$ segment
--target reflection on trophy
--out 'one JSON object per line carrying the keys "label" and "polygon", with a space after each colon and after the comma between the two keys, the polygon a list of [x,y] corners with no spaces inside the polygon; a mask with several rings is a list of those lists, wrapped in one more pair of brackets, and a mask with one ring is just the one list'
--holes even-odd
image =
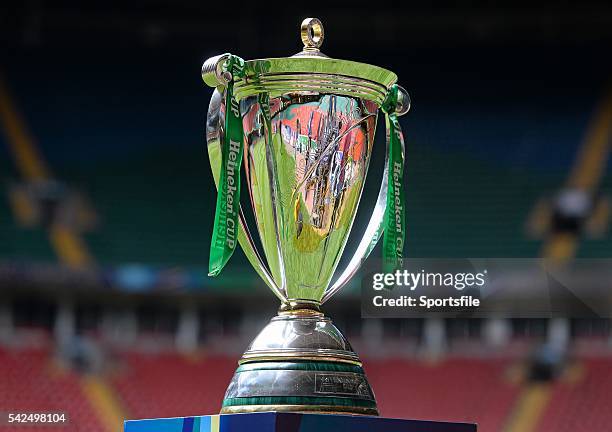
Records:
{"label": "reflection on trophy", "polygon": [[[216,88],[210,103],[207,121],[207,143],[212,168],[223,203],[217,212],[236,213],[236,228],[230,216],[215,226],[226,241],[219,246],[226,247],[236,237],[251,264],[281,302],[279,313],[256,337],[242,357],[224,398],[221,413],[265,411],[331,412],[378,415],[376,402],[359,358],[343,335],[319,308],[347,283],[370,253],[381,236],[390,204],[398,203],[403,162],[403,140],[395,117],[409,111],[408,93],[395,84],[397,78],[394,73],[376,66],[329,58],[319,51],[323,38],[323,27],[318,19],[306,19],[302,25],[303,51],[291,57],[244,61],[228,54],[211,58],[205,62],[202,71],[204,82]],[[333,283],[332,279],[352,227],[368,169],[379,108],[387,115],[387,155],[380,192],[365,232],[350,262]],[[243,160],[247,188],[262,249],[260,253],[233,192],[239,193],[239,168]],[[402,145],[394,154],[401,154],[401,164],[393,161],[392,140]],[[241,128],[238,140],[225,139]],[[397,226],[404,224],[396,211]],[[396,92],[389,103],[391,88]],[[394,248],[403,247],[403,238]],[[395,199],[388,199],[395,189]],[[231,124],[231,116],[239,121]]]}

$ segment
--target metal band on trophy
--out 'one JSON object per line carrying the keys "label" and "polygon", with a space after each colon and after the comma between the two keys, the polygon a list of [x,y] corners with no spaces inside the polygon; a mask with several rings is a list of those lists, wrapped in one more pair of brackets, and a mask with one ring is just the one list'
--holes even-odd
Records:
{"label": "metal band on trophy", "polygon": [[[397,117],[406,113],[411,105],[408,94],[396,84],[397,77],[393,72],[371,65],[329,58],[319,51],[325,34],[319,19],[309,18],[301,24],[303,51],[291,57],[245,61],[234,55],[226,54],[208,59],[202,67],[204,83],[216,88],[211,99],[207,119],[207,144],[213,174],[219,191],[211,251],[210,274],[215,275],[221,271],[238,243],[259,275],[281,301],[280,311],[252,342],[242,357],[224,398],[221,413],[267,411],[326,412],[378,415],[377,405],[359,358],[343,335],[320,310],[321,306],[349,281],[383,235],[384,262],[388,269],[400,265],[404,240],[403,189],[404,142]],[[380,189],[370,220],[351,260],[335,281],[331,281],[347,241],[362,193],[372,151],[383,151],[374,147],[374,135],[379,108],[385,113],[387,129],[386,161]],[[243,162],[248,191],[263,251],[258,252],[240,205],[240,169]]]}

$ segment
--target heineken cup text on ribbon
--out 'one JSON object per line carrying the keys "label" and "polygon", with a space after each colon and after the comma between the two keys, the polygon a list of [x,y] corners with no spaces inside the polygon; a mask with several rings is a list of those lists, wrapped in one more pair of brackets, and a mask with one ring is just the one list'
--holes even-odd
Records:
{"label": "heineken cup text on ribbon", "polygon": [[227,263],[234,251],[237,243],[238,225],[238,211],[240,200],[240,170],[242,165],[243,145],[243,129],[239,103],[233,96],[233,89],[234,79],[244,75],[244,60],[234,56],[230,56],[224,65],[225,73],[232,75],[226,89],[226,105],[227,109],[225,115],[225,138],[222,144],[222,160],[219,189],[217,200],[212,240],[211,244],[209,266],[209,275],[214,276],[218,275]]}

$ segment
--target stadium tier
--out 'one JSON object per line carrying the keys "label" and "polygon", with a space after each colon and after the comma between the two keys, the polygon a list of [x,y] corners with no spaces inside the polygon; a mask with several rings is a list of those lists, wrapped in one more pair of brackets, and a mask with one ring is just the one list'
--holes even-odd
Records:
{"label": "stadium tier", "polygon": [[[367,372],[382,407],[382,415],[390,417],[424,419],[434,416],[441,420],[479,422],[482,431],[496,431],[503,425],[519,390],[517,385],[509,383],[506,377],[507,367],[511,362],[507,360],[482,360],[472,361],[452,358],[438,363],[427,363],[413,360],[393,359],[367,361]],[[130,418],[143,418],[192,415],[217,412],[227,385],[235,368],[235,357],[197,355],[188,356],[172,353],[128,353],[118,355],[115,371],[104,375],[114,390],[126,415]],[[70,422],[80,430],[105,431],[98,418],[105,410],[96,405],[99,401],[84,394],[82,388],[85,377],[53,366],[53,357],[48,350],[15,350],[1,349],[0,354],[0,369],[2,374],[0,408],[3,412],[18,411],[64,411],[70,414]],[[434,382],[427,380],[428,375],[435,377]]]}
{"label": "stadium tier", "polygon": [[519,387],[508,379],[508,371],[512,362],[506,359],[465,359],[451,358],[431,363],[421,361],[398,359],[367,361],[367,374],[376,394],[382,410],[381,414],[390,417],[406,417],[420,419],[437,418],[441,420],[477,422],[481,431],[491,431],[502,430],[519,392]]}
{"label": "stadium tier", "polygon": [[197,355],[188,357],[177,354],[137,354],[129,353],[121,356],[123,363],[122,367],[112,379],[112,383],[132,418],[142,418],[187,416],[202,413],[214,413],[219,411],[225,389],[235,370],[236,359],[228,357]]}
{"label": "stadium tier", "polygon": [[[451,357],[435,362],[396,358],[380,359],[366,359],[367,373],[382,409],[381,415],[389,417],[477,422],[483,432],[506,430],[514,415],[521,396],[532,384],[511,379],[511,369],[517,361],[506,358],[475,358]],[[117,355],[114,369],[100,376],[114,393],[120,407],[128,418],[142,418],[191,415],[217,412],[228,382],[235,368],[235,357],[200,354],[187,356],[172,352],[160,353],[124,352]],[[68,413],[73,430],[105,431],[104,421],[99,418],[105,414],[104,403],[84,390],[88,376],[69,371],[57,365],[51,352],[45,348],[14,349],[0,348],[0,410],[4,412],[19,411],[60,411]],[[612,359],[604,357],[583,357],[575,359],[573,371],[557,382],[546,385],[547,397],[537,413],[538,422],[535,431],[579,431],[604,430],[612,419],[606,401],[611,379]],[[26,431],[42,430],[34,428],[19,428]],[[589,416],[578,416],[586,410]]]}
{"label": "stadium tier", "polygon": [[[476,360],[451,358],[437,363],[398,359],[381,360],[366,359],[367,373],[381,405],[381,415],[389,417],[423,419],[434,418],[451,421],[477,421],[485,432],[498,430],[503,426],[519,390],[518,386],[509,382],[507,372],[511,360]],[[205,412],[216,412],[219,408],[224,391],[235,368],[235,358],[203,355],[191,358],[174,354],[127,354],[123,356],[124,366],[112,381],[115,388],[128,409],[136,418],[149,418],[153,416],[185,416]]]}
{"label": "stadium tier", "polygon": [[[81,377],[73,371],[65,369],[54,363],[51,351],[47,348],[39,348],[11,349],[0,346],[0,411],[4,413],[66,413],[66,426],[75,431],[105,432],[103,425],[95,413],[95,409],[85,396],[80,383]],[[25,425],[17,425],[14,430],[29,432],[48,430],[52,426],[44,425],[33,426]]]}
{"label": "stadium tier", "polygon": [[[48,179],[58,180],[65,191],[60,204],[77,195],[85,204],[75,207],[73,216],[66,216],[94,261],[107,267],[135,263],[153,266],[204,268],[207,256],[215,196],[204,146],[205,91],[201,88],[195,65],[179,63],[172,53],[155,53],[169,58],[153,70],[147,66],[154,60],[144,52],[133,58],[123,53],[121,71],[99,68],[95,59],[84,53],[78,60],[63,57],[47,81],[33,80],[34,63],[61,53],[40,53],[17,59],[3,71],[5,91],[25,133],[48,171]],[[590,88],[570,88],[558,95],[551,80],[551,88],[539,88],[539,76],[523,79],[519,95],[510,87],[499,91],[497,82],[482,83],[460,70],[438,82],[438,72],[411,77],[411,84],[421,89],[414,97],[419,101],[417,113],[402,120],[407,139],[407,255],[417,257],[537,257],[542,237],[529,235],[527,225],[538,200],[551,198],[566,181],[593,114],[604,95],[604,78],[590,77],[602,89],[596,93]],[[24,224],[7,185],[30,183],[13,136],[2,133],[2,178],[6,192],[0,206],[2,226],[1,259],[54,260],[54,252],[41,224]],[[379,169],[372,170],[354,232],[359,232],[377,189]],[[604,256],[612,244],[608,231],[578,250],[579,256]],[[605,195],[612,191],[610,176],[603,177],[598,191]],[[380,135],[374,149],[374,166],[381,165]],[[172,92],[158,90],[160,81],[173,82]],[[557,66],[540,59],[542,71]],[[92,213],[90,222],[77,223],[88,211]],[[238,257],[234,265],[246,267],[246,261]],[[75,87],[75,81],[91,90],[84,92]],[[171,108],[181,99],[181,112]],[[478,51],[465,54],[477,58]],[[536,52],[522,55],[538,57]],[[486,104],[486,114],[479,108]]]}
{"label": "stadium tier", "polygon": [[567,432],[565,431],[583,432],[609,429],[612,417],[609,401],[609,394],[612,383],[612,360],[608,358],[584,358],[579,364],[583,367],[577,371],[578,376],[572,379],[562,380],[552,385],[550,399],[547,404],[537,428],[540,432]]}

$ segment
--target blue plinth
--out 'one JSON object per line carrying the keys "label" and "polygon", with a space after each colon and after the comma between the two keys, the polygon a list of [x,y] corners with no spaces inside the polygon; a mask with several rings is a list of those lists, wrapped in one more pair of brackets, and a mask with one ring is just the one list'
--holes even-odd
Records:
{"label": "blue plinth", "polygon": [[124,432],[274,432],[339,432],[343,431],[360,432],[476,432],[477,428],[475,424],[412,420],[393,419],[377,417],[344,415],[288,413],[274,412],[264,412],[260,413],[211,415],[203,416],[134,420],[125,421]]}

